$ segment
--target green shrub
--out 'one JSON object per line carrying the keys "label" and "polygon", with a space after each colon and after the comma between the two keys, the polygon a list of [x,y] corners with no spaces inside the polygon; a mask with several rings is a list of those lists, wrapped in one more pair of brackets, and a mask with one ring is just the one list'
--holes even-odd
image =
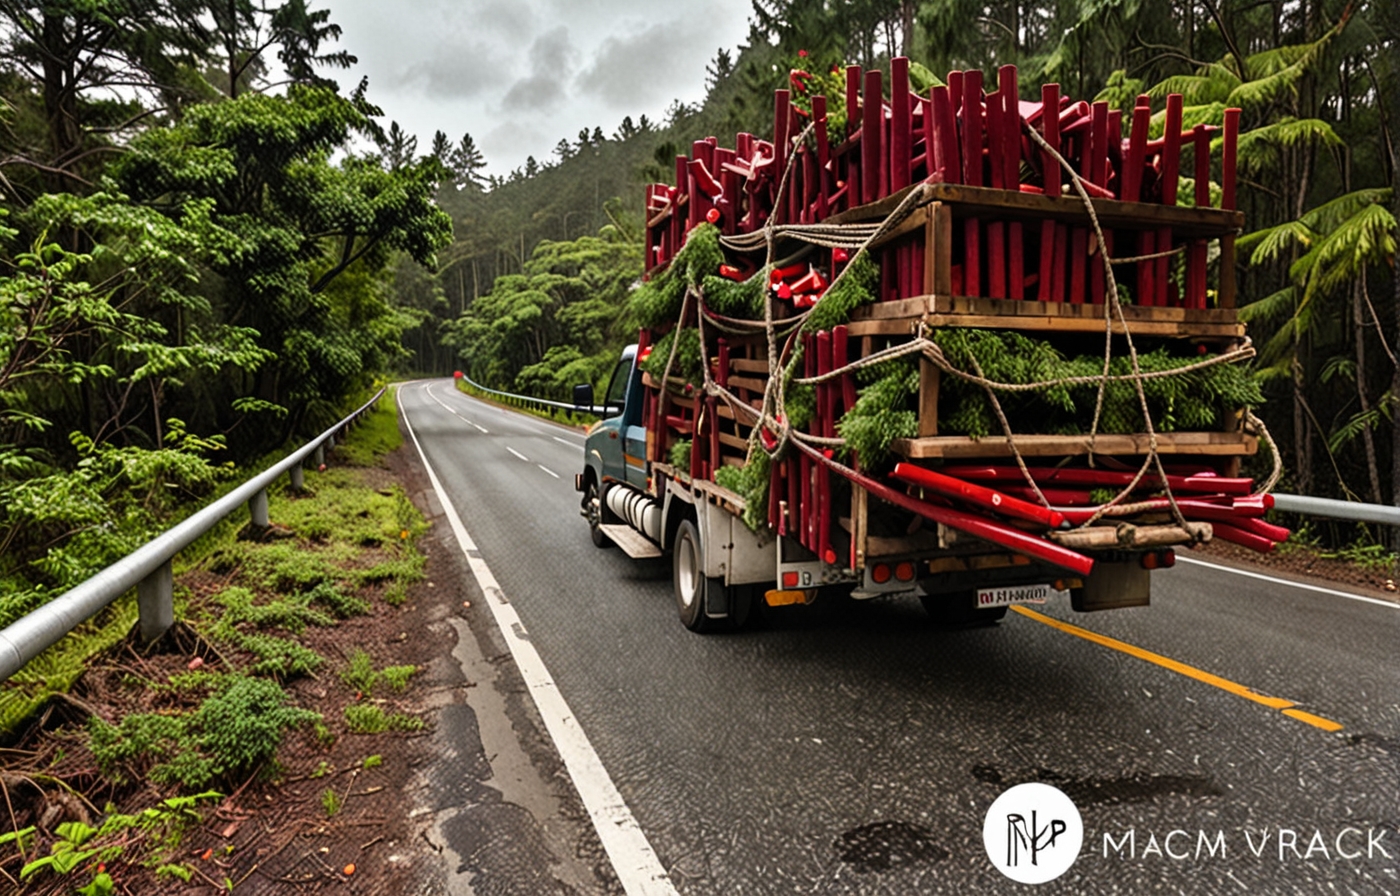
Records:
{"label": "green shrub", "polygon": [[353,652],[346,667],[340,674],[341,679],[347,686],[356,691],[366,695],[370,694],[377,677],[370,655],[362,649],[357,648]]}
{"label": "green shrub", "polygon": [[95,717],[89,720],[89,746],[103,774],[118,781],[125,780],[125,770],[150,762],[149,777],[157,783],[177,785],[187,790],[202,789],[217,778],[242,776],[273,758],[286,731],[320,719],[317,713],[289,705],[287,693],[272,680],[230,674],[193,713],[176,715],[130,714],[116,726]]}

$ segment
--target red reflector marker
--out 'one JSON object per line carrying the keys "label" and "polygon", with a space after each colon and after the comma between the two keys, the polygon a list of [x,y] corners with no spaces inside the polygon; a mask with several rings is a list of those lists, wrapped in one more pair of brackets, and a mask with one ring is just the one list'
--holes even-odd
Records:
{"label": "red reflector marker", "polygon": [[783,572],[783,588],[795,588],[797,585],[799,580],[799,576],[797,572]]}
{"label": "red reflector marker", "polygon": [[883,584],[889,581],[891,574],[890,568],[887,564],[881,563],[874,566],[871,572],[871,577],[874,582],[878,584]]}

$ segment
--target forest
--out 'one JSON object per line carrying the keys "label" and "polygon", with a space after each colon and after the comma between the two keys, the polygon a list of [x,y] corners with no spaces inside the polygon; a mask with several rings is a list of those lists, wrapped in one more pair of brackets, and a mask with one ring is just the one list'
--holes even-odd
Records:
{"label": "forest", "polygon": [[[459,189],[440,199],[454,218],[456,237],[435,277],[401,269],[402,296],[425,314],[406,342],[424,368],[445,372],[455,364],[485,386],[560,399],[573,385],[609,371],[617,347],[635,337],[637,319],[624,297],[642,277],[640,235],[643,184],[672,180],[675,154],[706,136],[771,130],[772,90],[789,86],[791,71],[813,72],[816,89],[839,92],[832,68],[851,63],[884,69],[893,55],[906,55],[933,73],[1015,64],[1020,68],[1022,99],[1036,99],[1040,84],[1053,81],[1129,112],[1137,94],[1150,94],[1159,110],[1167,93],[1183,93],[1187,124],[1219,124],[1226,106],[1242,107],[1241,204],[1248,223],[1239,244],[1240,301],[1259,355],[1253,371],[1267,398],[1264,412],[1285,456],[1284,491],[1380,503],[1400,503],[1400,364],[1400,281],[1396,277],[1396,125],[1400,120],[1400,13],[1395,4],[1371,2],[1142,2],[1111,0],[1035,3],[915,2],[911,0],[754,0],[746,44],[717,50],[708,68],[705,99],[696,105],[673,103],[661,122],[627,118],[611,129],[601,125],[559,142],[552,157],[484,181],[462,170]],[[1382,538],[1384,534],[1334,527],[1311,534],[1333,540]]]}
{"label": "forest", "polygon": [[1189,122],[1219,123],[1225,106],[1242,107],[1240,296],[1259,355],[1253,372],[1268,397],[1263,412],[1285,451],[1287,491],[1386,503],[1400,502],[1400,280],[1395,277],[1397,124],[1400,120],[1400,5],[1372,0],[1056,0],[1042,3],[893,0],[754,0],[743,46],[715,48],[700,103],[674,102],[657,121],[640,114],[562,136],[550,154],[494,175],[472,136],[492,123],[447,124],[422,145],[374,104],[371,85],[337,82],[354,59],[329,11],[298,0],[267,4],[189,0],[52,0],[0,5],[0,589],[5,623],[136,546],[261,456],[326,424],[385,377],[462,371],[492,388],[562,399],[574,383],[599,380],[637,328],[628,298],[642,278],[643,185],[673,177],[675,155],[697,138],[770,128],[773,91],[802,69],[819,84],[847,62],[878,68],[905,54],[935,74],[1016,63],[1027,100],[1048,80],[1127,109],[1138,94],[1183,93]]}

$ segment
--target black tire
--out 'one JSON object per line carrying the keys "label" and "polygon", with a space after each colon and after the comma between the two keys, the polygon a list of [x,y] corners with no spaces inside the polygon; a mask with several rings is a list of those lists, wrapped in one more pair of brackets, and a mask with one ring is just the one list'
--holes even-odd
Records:
{"label": "black tire", "polygon": [[601,529],[605,509],[602,504],[598,484],[590,478],[587,483],[581,505],[585,517],[589,524],[591,540],[597,548],[606,548],[612,546],[613,542]]}
{"label": "black tire", "polygon": [[960,592],[952,594],[921,595],[920,599],[931,620],[937,625],[995,625],[1007,615],[1008,607],[980,609],[974,607],[973,592]]}
{"label": "black tire", "polygon": [[711,619],[705,615],[706,594],[713,581],[704,575],[704,562],[703,547],[698,530],[693,521],[686,519],[681,522],[677,531],[672,551],[673,563],[673,587],[680,621],[688,630],[698,633],[709,633],[719,630],[726,620]]}

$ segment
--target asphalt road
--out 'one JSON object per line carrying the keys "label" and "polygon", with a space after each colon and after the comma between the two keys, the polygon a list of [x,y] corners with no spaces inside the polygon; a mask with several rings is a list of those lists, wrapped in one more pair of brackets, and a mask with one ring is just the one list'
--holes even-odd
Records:
{"label": "asphalt road", "polygon": [[[779,610],[769,626],[737,634],[698,637],[680,627],[671,594],[669,559],[642,563],[591,545],[572,485],[582,463],[581,434],[473,400],[442,380],[404,386],[400,399],[423,451],[624,801],[680,894],[1026,892],[991,866],[981,840],[984,815],[1001,791],[1028,780],[1053,784],[1073,798],[1084,821],[1084,850],[1067,873],[1037,890],[1046,893],[1400,893],[1400,610],[1185,563],[1155,575],[1152,607],[1076,615],[1065,598],[984,628],[935,628],[912,598]],[[1048,617],[1118,640],[1110,647],[1047,623]],[[1198,847],[1223,832],[1224,854]],[[1293,716],[1257,700],[1288,700]],[[1156,663],[1129,651],[1152,651]]]}

